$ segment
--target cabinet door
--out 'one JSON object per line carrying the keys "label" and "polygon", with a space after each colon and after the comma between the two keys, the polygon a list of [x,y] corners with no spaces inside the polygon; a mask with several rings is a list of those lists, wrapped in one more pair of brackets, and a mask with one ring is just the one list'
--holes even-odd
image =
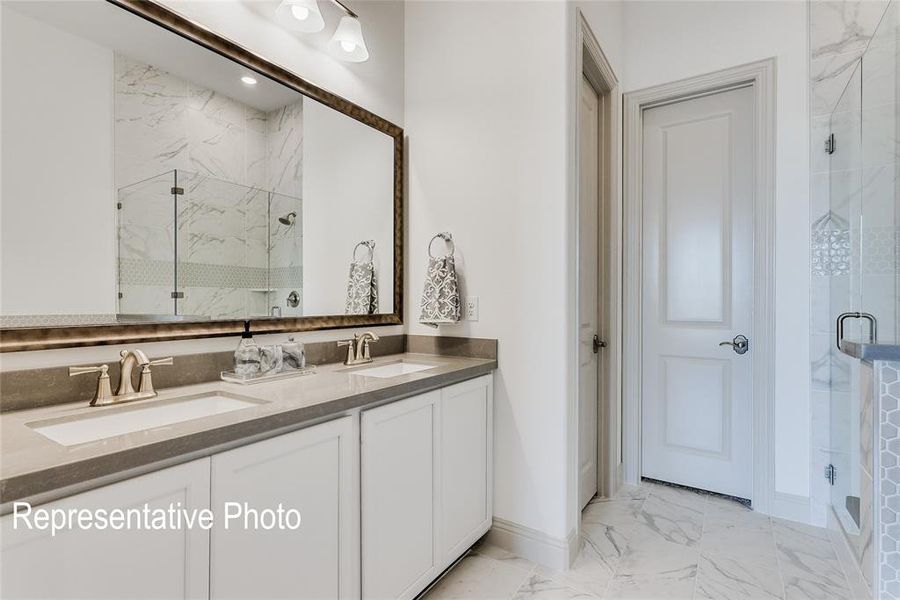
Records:
{"label": "cabinet door", "polygon": [[438,416],[440,391],[434,391],[363,412],[361,417],[362,445],[362,594],[365,599],[411,599],[439,574],[439,560],[436,550],[436,527],[435,500],[437,496],[435,466],[438,453]]}
{"label": "cabinet door", "polygon": [[490,529],[492,517],[492,376],[489,375],[443,388],[440,407],[441,457],[439,470],[441,497],[439,505],[440,521],[439,535],[443,567],[447,566]]}
{"label": "cabinet door", "polygon": [[[23,529],[21,520],[16,529],[13,514],[2,517],[2,543],[0,596],[5,599],[23,598],[146,599],[208,598],[208,566],[209,532],[200,528],[152,530],[71,529],[55,533]],[[145,503],[152,509],[168,509],[171,503],[189,511],[209,508],[209,459],[201,459],[86,492],[36,508],[74,510],[87,509],[95,513],[101,509],[143,509]]]}
{"label": "cabinet door", "polygon": [[[351,598],[359,596],[358,463],[358,437],[352,416],[339,419],[215,455],[212,459],[212,505],[218,516],[211,538],[210,596],[214,599],[233,598],[285,598],[300,599]],[[258,529],[252,517],[247,528],[243,518],[230,521],[226,528],[225,502],[243,504],[254,510],[277,509],[280,503],[284,509],[299,509],[302,523],[298,529]]]}

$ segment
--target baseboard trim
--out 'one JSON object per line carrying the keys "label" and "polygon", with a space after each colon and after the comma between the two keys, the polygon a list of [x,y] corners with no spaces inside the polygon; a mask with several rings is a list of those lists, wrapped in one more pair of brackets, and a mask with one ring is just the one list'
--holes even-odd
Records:
{"label": "baseboard trim", "polygon": [[579,548],[577,531],[570,532],[566,539],[556,538],[545,533],[504,519],[494,517],[492,526],[487,535],[487,542],[549,568],[559,570],[566,570],[577,555]]}
{"label": "baseboard trim", "polygon": [[811,509],[809,497],[780,492],[775,492],[771,501],[769,514],[775,517],[807,524],[811,524]]}

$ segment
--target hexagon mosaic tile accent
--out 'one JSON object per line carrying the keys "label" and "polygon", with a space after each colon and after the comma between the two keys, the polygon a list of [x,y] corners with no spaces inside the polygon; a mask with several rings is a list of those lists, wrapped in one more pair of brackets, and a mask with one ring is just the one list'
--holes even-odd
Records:
{"label": "hexagon mosaic tile accent", "polygon": [[881,481],[880,514],[880,535],[879,586],[881,598],[900,599],[900,362],[877,362],[875,365],[877,390],[880,406],[880,477]]}

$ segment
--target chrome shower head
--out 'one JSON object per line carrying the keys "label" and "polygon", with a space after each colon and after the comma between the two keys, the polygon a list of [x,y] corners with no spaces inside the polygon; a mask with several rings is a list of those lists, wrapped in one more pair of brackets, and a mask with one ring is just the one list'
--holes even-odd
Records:
{"label": "chrome shower head", "polygon": [[293,225],[297,215],[296,212],[292,211],[286,215],[277,219],[282,224],[289,226]]}

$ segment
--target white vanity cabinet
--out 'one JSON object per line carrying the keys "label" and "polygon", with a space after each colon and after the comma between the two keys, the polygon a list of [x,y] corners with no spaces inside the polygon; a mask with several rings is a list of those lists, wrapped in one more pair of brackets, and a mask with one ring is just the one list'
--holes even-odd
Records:
{"label": "white vanity cabinet", "polygon": [[367,600],[412,599],[490,528],[492,513],[492,376],[489,375],[365,411],[361,415],[362,466],[362,597]]}
{"label": "white vanity cabinet", "polygon": [[[359,473],[358,434],[353,417],[348,416],[212,456],[211,504],[219,517],[211,533],[210,598],[214,600],[233,598],[347,599],[359,597]],[[232,519],[226,530],[226,502],[244,504],[257,509],[297,508],[302,520],[298,529],[255,529],[256,520]],[[285,525],[294,526],[295,522],[287,521]]]}
{"label": "white vanity cabinet", "polygon": [[[9,513],[2,518],[0,598],[82,599],[199,599],[208,597],[208,579],[209,535],[204,529],[130,530],[59,530],[54,537],[49,530],[30,530],[14,527],[14,515]],[[87,509],[91,511],[148,507],[166,509],[173,503],[189,511],[209,508],[209,458],[204,458],[103,487],[40,506],[34,509]]]}
{"label": "white vanity cabinet", "polygon": [[[213,528],[191,527],[110,531],[67,529],[52,536],[49,530],[14,529],[14,513],[0,518],[0,598],[173,599],[287,598],[317,600],[412,599],[491,527],[492,510],[492,375],[488,375],[290,432],[38,506],[33,509],[119,510],[169,509],[170,504],[189,514],[208,509],[213,515]],[[286,518],[282,529],[274,519],[279,508],[300,511],[300,523]]]}

